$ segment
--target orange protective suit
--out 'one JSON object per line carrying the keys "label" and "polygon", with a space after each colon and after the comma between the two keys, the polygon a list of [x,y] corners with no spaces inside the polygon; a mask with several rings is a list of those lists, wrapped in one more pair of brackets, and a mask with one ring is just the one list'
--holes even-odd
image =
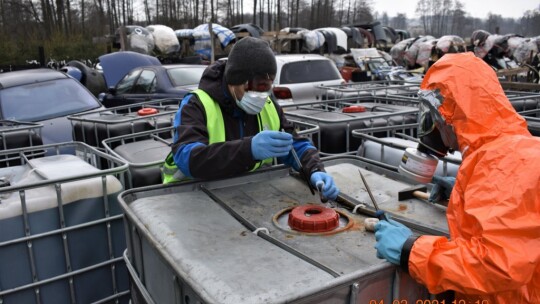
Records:
{"label": "orange protective suit", "polygon": [[431,293],[439,293],[448,290],[455,290],[457,299],[464,299],[464,303],[540,303],[540,138],[533,137],[528,130],[526,122],[514,109],[503,91],[494,71],[485,63],[471,53],[446,54],[430,68],[421,85],[421,89],[440,89],[444,100],[438,111],[454,128],[463,158],[450,199],[447,211],[450,239],[437,236],[422,236],[415,241],[411,250],[408,264],[410,275],[428,288]]}

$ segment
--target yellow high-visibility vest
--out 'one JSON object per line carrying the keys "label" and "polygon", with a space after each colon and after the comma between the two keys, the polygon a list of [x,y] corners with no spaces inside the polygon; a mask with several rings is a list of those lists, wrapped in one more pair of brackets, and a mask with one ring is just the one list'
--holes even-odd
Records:
{"label": "yellow high-visibility vest", "polygon": [[[221,142],[225,142],[225,128],[223,116],[219,104],[212,99],[207,93],[199,88],[191,93],[197,95],[204,107],[206,116],[207,128],[209,135],[209,144]],[[280,120],[278,112],[272,100],[268,97],[262,110],[257,116],[259,127],[259,132],[265,130],[271,130],[278,131],[280,128]],[[177,167],[174,161],[172,151],[167,156],[162,168],[162,176],[163,184],[187,180],[187,178]],[[266,164],[271,164],[273,159],[269,158],[257,162],[251,171],[255,170]]]}

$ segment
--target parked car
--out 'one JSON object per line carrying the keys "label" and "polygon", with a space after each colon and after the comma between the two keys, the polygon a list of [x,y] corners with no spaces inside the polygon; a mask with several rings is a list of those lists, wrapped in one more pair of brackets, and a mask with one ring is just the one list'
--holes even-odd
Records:
{"label": "parked car", "polygon": [[118,52],[104,55],[99,58],[105,80],[108,88],[108,92],[99,94],[98,99],[108,108],[127,105],[152,100],[170,98],[177,100],[181,99],[184,95],[197,87],[203,72],[207,66],[195,64],[180,64],[162,65],[158,59],[152,56],[131,52]]}
{"label": "parked car", "polygon": [[177,65],[165,65],[147,66],[133,69],[124,76],[114,87],[110,87],[107,93],[100,94],[99,98],[103,105],[109,108],[153,100],[169,98],[180,99],[187,93],[197,88],[201,77],[207,65],[175,64]]}
{"label": "parked car", "polygon": [[97,99],[88,89],[75,79],[62,72],[44,68],[0,73],[0,119],[31,122],[37,122],[43,124],[41,135],[44,144],[60,143],[72,141],[72,126],[66,116],[104,108]]}
{"label": "parked car", "polygon": [[345,83],[335,63],[330,59],[320,55],[314,54],[295,54],[293,55],[276,55],[277,67],[277,71],[274,83],[273,93],[277,101],[282,105],[315,102],[332,98],[332,96],[328,96],[330,91],[316,88],[320,86],[338,86]]}

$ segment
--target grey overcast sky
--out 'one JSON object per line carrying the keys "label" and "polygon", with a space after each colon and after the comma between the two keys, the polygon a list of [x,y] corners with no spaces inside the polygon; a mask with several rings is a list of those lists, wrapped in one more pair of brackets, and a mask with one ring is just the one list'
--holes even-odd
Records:
{"label": "grey overcast sky", "polygon": [[[461,0],[464,5],[464,10],[472,16],[479,18],[485,18],[489,12],[501,15],[507,18],[517,18],[522,17],[525,11],[537,8],[540,4],[539,0]],[[418,0],[372,0],[374,12],[378,12],[379,16],[386,11],[389,17],[393,17],[400,13],[405,13],[408,18],[416,18],[415,10]]]}

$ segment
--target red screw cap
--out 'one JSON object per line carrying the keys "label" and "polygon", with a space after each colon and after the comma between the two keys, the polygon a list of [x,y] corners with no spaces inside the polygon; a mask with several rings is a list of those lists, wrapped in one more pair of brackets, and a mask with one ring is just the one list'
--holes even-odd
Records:
{"label": "red screw cap", "polygon": [[314,233],[325,232],[333,230],[339,226],[339,214],[333,209],[316,205],[302,205],[304,206],[299,206],[292,209],[289,215],[288,222],[289,226],[294,230]]}
{"label": "red screw cap", "polygon": [[343,114],[344,113],[353,113],[366,112],[366,108],[362,106],[349,106],[342,109]]}
{"label": "red screw cap", "polygon": [[139,110],[138,109],[137,114],[140,116],[145,116],[155,114],[159,113],[158,112],[158,110],[154,108],[143,108]]}

